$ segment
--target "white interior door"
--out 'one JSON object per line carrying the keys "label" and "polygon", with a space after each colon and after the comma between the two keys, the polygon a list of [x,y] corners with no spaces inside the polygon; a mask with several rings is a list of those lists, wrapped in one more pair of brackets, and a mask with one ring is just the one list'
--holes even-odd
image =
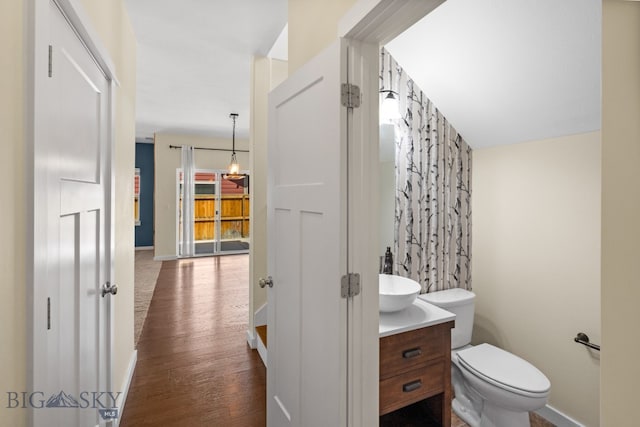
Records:
{"label": "white interior door", "polygon": [[[33,410],[35,426],[94,426],[107,424],[98,410],[118,406],[112,395],[95,393],[109,392],[109,322],[110,296],[102,297],[101,291],[110,274],[107,264],[110,255],[110,174],[107,170],[111,153],[109,141],[109,83],[95,61],[56,5],[50,1],[49,18],[51,64],[44,88],[47,100],[45,133],[36,145],[36,157],[41,161],[36,167],[36,180],[40,179],[41,187],[36,189],[36,209],[44,209],[36,218],[36,229],[45,230],[40,242],[45,244],[46,274],[35,278],[35,306],[47,311],[46,320],[34,325],[34,364],[41,375],[35,374],[45,407]],[[45,339],[38,343],[38,336]]]}
{"label": "white interior door", "polygon": [[269,95],[268,186],[268,270],[274,284],[268,291],[268,320],[267,425],[271,427],[339,427],[347,424],[347,300],[341,297],[340,287],[341,277],[346,271],[346,124],[347,109],[341,105],[340,90],[347,71],[341,69],[346,51],[343,41],[338,41],[300,69]]}

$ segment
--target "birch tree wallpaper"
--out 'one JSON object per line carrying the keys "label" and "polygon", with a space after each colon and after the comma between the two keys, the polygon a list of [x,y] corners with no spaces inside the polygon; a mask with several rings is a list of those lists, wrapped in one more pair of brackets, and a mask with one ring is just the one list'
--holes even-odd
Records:
{"label": "birch tree wallpaper", "polygon": [[421,284],[423,293],[458,287],[471,290],[471,179],[472,153],[470,148],[462,137],[390,55],[386,50],[381,49],[380,89],[398,92],[401,118],[395,122],[395,204],[394,227],[394,274],[411,278]]}

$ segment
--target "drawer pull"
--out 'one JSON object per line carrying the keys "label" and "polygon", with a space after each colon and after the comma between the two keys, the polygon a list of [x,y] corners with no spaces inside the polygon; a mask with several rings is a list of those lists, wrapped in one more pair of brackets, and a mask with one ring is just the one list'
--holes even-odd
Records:
{"label": "drawer pull", "polygon": [[407,350],[402,353],[403,357],[403,358],[407,359],[419,356],[422,354],[421,348],[419,347],[417,348]]}
{"label": "drawer pull", "polygon": [[422,384],[421,380],[416,380],[409,383],[403,385],[403,392],[407,393],[410,392],[414,391],[420,388],[421,388]]}

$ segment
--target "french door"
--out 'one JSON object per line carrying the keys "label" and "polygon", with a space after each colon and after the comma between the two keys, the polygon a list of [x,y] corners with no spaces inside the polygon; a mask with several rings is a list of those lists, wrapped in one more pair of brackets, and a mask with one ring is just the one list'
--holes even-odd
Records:
{"label": "french door", "polygon": [[[178,202],[176,215],[177,221],[177,252],[179,256],[183,256],[183,221],[190,221],[193,227],[193,242],[185,244],[193,244],[192,253],[196,256],[203,256],[227,253],[247,253],[249,249],[250,208],[249,201],[249,175],[245,174],[244,180],[230,180],[225,178],[226,170],[208,169],[197,169],[195,173],[193,200],[183,200],[183,187],[182,170],[178,169],[176,175],[176,198]],[[194,216],[192,219],[185,219],[183,209],[184,203],[192,203]]]}

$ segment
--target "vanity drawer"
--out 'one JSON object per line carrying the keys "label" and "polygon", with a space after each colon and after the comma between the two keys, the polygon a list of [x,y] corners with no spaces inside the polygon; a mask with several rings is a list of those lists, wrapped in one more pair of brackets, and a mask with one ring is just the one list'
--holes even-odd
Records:
{"label": "vanity drawer", "polygon": [[384,380],[393,376],[425,365],[431,360],[444,356],[444,352],[450,351],[450,348],[445,339],[450,332],[451,324],[444,324],[388,336],[380,339],[380,380]]}
{"label": "vanity drawer", "polygon": [[445,363],[441,359],[414,370],[380,381],[380,415],[382,415],[440,393],[444,392],[444,377]]}

